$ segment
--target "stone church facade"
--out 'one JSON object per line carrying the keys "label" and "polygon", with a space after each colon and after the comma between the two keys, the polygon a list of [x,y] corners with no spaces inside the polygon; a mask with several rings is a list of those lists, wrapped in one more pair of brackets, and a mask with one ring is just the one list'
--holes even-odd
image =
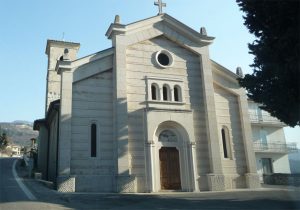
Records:
{"label": "stone church facade", "polygon": [[238,76],[210,59],[209,54],[209,45],[213,43],[213,37],[208,36],[202,27],[200,34],[167,14],[161,14],[150,18],[126,25],[120,23],[119,16],[110,26],[105,35],[113,42],[111,48],[80,58],[76,57],[80,44],[76,43],[51,40],[47,41],[46,53],[48,57],[46,112],[45,118],[35,121],[34,128],[39,130],[39,152],[38,167],[43,179],[54,182],[59,191],[72,192],[156,192],[164,190],[189,191],[216,191],[240,188],[260,188],[252,142],[251,125],[248,112],[248,104],[245,92],[239,85],[237,81]]}

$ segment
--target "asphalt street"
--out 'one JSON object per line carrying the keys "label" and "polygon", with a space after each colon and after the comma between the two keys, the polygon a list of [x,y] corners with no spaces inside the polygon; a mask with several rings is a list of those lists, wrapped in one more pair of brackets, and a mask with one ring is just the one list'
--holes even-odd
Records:
{"label": "asphalt street", "polygon": [[18,183],[16,178],[13,173],[13,165],[16,158],[0,158],[0,210],[40,210],[44,208],[56,210],[54,209],[66,209],[59,205],[40,202],[41,201],[32,200],[32,198],[24,192],[24,188],[23,190]]}
{"label": "asphalt street", "polygon": [[[234,191],[218,192],[205,192],[197,193],[175,192],[177,193],[168,192],[148,194],[120,194],[112,193],[108,194],[94,193],[60,193],[48,187],[44,182],[35,180],[27,177],[27,169],[21,167],[18,163],[16,168],[19,176],[14,175],[13,169],[15,158],[0,158],[0,210],[39,210],[43,209],[52,210],[63,209],[86,210],[100,210],[104,209],[117,210],[185,210],[189,209],[200,210],[221,210],[225,209],[232,210],[289,210],[300,209],[300,187],[276,186],[270,186],[255,190],[249,190],[243,189]],[[21,182],[25,187],[20,187],[18,176],[20,177]]]}
{"label": "asphalt street", "polygon": [[1,185],[0,192],[0,202],[3,203],[10,203],[18,201],[29,201],[29,200],[26,195],[19,186],[17,182],[14,178],[12,170],[12,166],[15,159],[11,158],[2,158],[0,162],[0,187]]}

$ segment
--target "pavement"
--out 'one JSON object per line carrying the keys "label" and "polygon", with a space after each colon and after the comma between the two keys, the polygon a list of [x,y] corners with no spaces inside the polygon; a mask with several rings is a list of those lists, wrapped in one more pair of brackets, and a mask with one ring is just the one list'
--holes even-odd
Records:
{"label": "pavement", "polygon": [[38,202],[54,206],[58,209],[91,210],[111,209],[112,210],[118,209],[123,210],[127,209],[134,210],[165,210],[170,209],[175,210],[192,209],[196,210],[200,209],[219,210],[223,209],[254,210],[277,210],[300,209],[300,188],[288,186],[276,186],[264,185],[263,188],[255,190],[242,189],[223,192],[206,192],[194,193],[180,192],[148,193],[128,194],[106,193],[60,193],[50,188],[49,183],[33,179],[28,177],[28,172],[25,168],[20,166],[20,162],[18,162],[17,167],[18,176],[22,177],[22,181],[28,188],[36,198]]}

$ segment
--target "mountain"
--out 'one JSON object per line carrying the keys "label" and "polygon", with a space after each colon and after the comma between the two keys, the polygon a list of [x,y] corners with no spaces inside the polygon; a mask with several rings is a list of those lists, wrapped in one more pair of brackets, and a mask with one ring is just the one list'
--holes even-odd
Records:
{"label": "mountain", "polygon": [[25,121],[21,120],[16,120],[12,122],[13,124],[18,125],[22,125],[23,124],[28,125],[32,125],[32,122]]}
{"label": "mountain", "polygon": [[30,146],[31,144],[30,138],[37,138],[38,134],[38,132],[33,130],[33,123],[25,121],[17,120],[16,121],[10,122],[0,122],[0,133],[6,133],[7,136],[11,143],[16,144],[22,146]]}

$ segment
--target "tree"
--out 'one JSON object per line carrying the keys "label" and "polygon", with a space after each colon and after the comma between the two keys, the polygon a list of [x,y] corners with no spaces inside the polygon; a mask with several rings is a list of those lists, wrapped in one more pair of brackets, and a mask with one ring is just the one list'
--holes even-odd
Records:
{"label": "tree", "polygon": [[9,141],[6,134],[4,133],[3,132],[0,136],[0,150],[5,150],[9,143]]}
{"label": "tree", "polygon": [[253,69],[253,73],[247,75],[239,80],[240,85],[246,89],[248,97],[254,101],[260,104],[262,108],[288,125],[293,127],[300,124],[300,46],[299,42],[300,36],[299,29],[300,31],[300,0],[236,0],[241,10],[245,12],[244,23],[251,33],[255,35],[256,39],[249,47],[250,53],[255,56],[254,63],[250,65]]}

